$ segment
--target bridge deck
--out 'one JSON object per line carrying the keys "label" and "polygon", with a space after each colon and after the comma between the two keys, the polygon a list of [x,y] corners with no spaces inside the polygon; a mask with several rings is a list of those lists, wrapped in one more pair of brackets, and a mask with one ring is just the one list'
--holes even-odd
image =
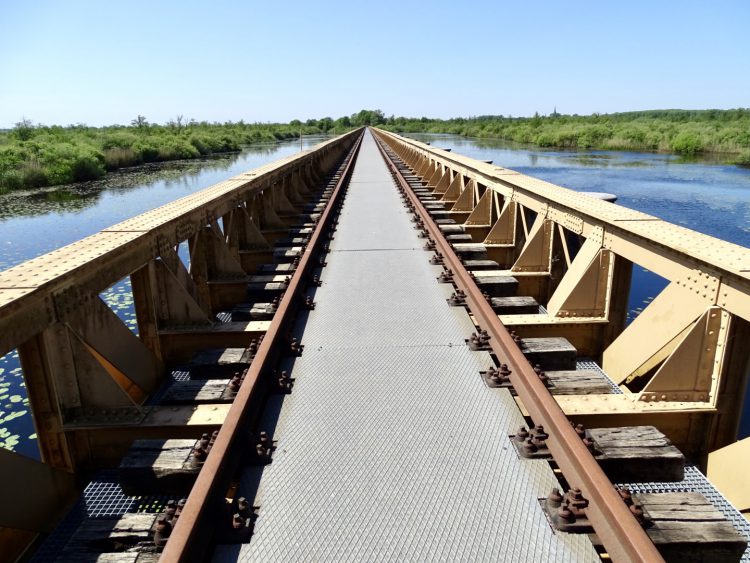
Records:
{"label": "bridge deck", "polygon": [[261,507],[251,543],[218,546],[216,561],[365,560],[599,560],[585,535],[554,534],[537,501],[558,484],[547,462],[519,459],[507,436],[525,422],[508,390],[487,388],[477,372],[492,365],[488,352],[470,352],[463,340],[475,329],[464,308],[447,306],[451,286],[438,283],[439,266],[431,266],[371,135],[364,138],[333,244],[315,296],[316,308],[303,320],[305,352],[293,364],[294,392],[284,400],[274,434],[277,444],[272,463],[264,469],[254,504]]}

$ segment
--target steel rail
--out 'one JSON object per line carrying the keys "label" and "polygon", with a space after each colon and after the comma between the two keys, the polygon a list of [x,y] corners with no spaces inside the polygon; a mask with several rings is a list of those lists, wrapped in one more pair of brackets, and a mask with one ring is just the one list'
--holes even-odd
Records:
{"label": "steel rail", "polygon": [[545,443],[570,486],[579,487],[589,504],[585,512],[602,544],[614,561],[654,562],[663,560],[655,546],[622,499],[614,486],[576,433],[565,414],[538,376],[482,293],[437,225],[383,147],[384,142],[375,134],[379,149],[386,163],[409,198],[448,268],[452,270],[456,286],[465,292],[467,305],[480,326],[490,335],[490,346],[497,357],[511,369],[510,380],[523,404],[536,424],[542,424],[550,437]]}
{"label": "steel rail", "polygon": [[313,257],[322,243],[322,236],[341,193],[351,174],[362,139],[363,132],[354,144],[348,155],[349,159],[328,203],[319,220],[270,325],[261,343],[207,458],[189,495],[175,527],[172,531],[160,558],[161,561],[182,562],[201,560],[207,547],[208,539],[199,537],[201,529],[207,537],[209,531],[215,527],[215,523],[206,521],[211,514],[211,508],[225,504],[225,496],[243,448],[238,438],[245,433],[244,423],[248,416],[250,408],[260,389],[259,381],[274,359],[273,351],[293,313],[293,303],[303,285],[303,278],[313,263]]}

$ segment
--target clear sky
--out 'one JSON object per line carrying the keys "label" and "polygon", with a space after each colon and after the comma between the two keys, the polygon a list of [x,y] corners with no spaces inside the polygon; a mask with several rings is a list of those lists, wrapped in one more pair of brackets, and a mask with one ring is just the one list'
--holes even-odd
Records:
{"label": "clear sky", "polygon": [[492,114],[530,115],[537,111],[582,114],[660,108],[725,108],[750,106],[750,0],[726,1],[531,1],[465,0],[423,2],[399,1],[167,0],[0,0],[0,128],[9,127],[24,117],[44,124],[96,124],[127,123],[139,113],[158,123],[180,115],[198,120],[284,121],[346,115],[364,109],[380,109],[388,115],[447,117]]}

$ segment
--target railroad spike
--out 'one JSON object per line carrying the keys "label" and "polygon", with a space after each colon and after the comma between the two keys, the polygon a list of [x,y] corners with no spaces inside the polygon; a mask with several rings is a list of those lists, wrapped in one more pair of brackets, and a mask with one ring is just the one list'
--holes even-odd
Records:
{"label": "railroad spike", "polygon": [[157,518],[154,528],[153,544],[158,548],[163,548],[166,544],[169,537],[172,531],[172,526],[166,516],[161,516]]}
{"label": "railroad spike", "polygon": [[465,293],[461,290],[456,290],[451,296],[448,301],[451,306],[462,306],[466,304]]}
{"label": "railroad spike", "polygon": [[277,385],[279,390],[283,393],[288,394],[292,392],[293,380],[286,371],[282,371],[279,375],[277,379]]}
{"label": "railroad spike", "polygon": [[563,498],[558,488],[553,488],[547,498],[547,502],[554,507],[558,507],[561,505]]}

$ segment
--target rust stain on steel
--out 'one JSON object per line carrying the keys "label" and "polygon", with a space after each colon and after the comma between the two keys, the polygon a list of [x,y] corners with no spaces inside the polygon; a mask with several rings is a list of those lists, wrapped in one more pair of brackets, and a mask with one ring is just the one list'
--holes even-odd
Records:
{"label": "rust stain on steel", "polygon": [[215,442],[191,491],[186,504],[161,556],[162,561],[194,561],[201,558],[203,548],[197,535],[208,531],[213,526],[201,525],[201,519],[217,498],[223,503],[228,483],[226,471],[231,470],[226,464],[230,448],[239,446],[235,442],[253,395],[257,390],[257,383],[269,357],[271,349],[278,337],[284,338],[283,326],[290,312],[290,306],[301,284],[307,269],[312,264],[312,256],[322,238],[322,233],[343,186],[347,179],[361,142],[361,134],[351,151],[352,155],[311,237],[308,245],[281,301],[273,319],[221,428]]}
{"label": "rust stain on steel", "polygon": [[546,442],[556,462],[571,485],[579,487],[590,503],[585,511],[604,547],[614,561],[664,561],[655,546],[623,501],[617,491],[579,437],[564,413],[538,376],[475,283],[427,211],[379,143],[381,154],[412,202],[441,253],[445,266],[451,270],[457,287],[464,292],[469,308],[481,326],[490,336],[490,344],[494,353],[511,368],[510,380],[535,423],[544,425],[551,437]]}

